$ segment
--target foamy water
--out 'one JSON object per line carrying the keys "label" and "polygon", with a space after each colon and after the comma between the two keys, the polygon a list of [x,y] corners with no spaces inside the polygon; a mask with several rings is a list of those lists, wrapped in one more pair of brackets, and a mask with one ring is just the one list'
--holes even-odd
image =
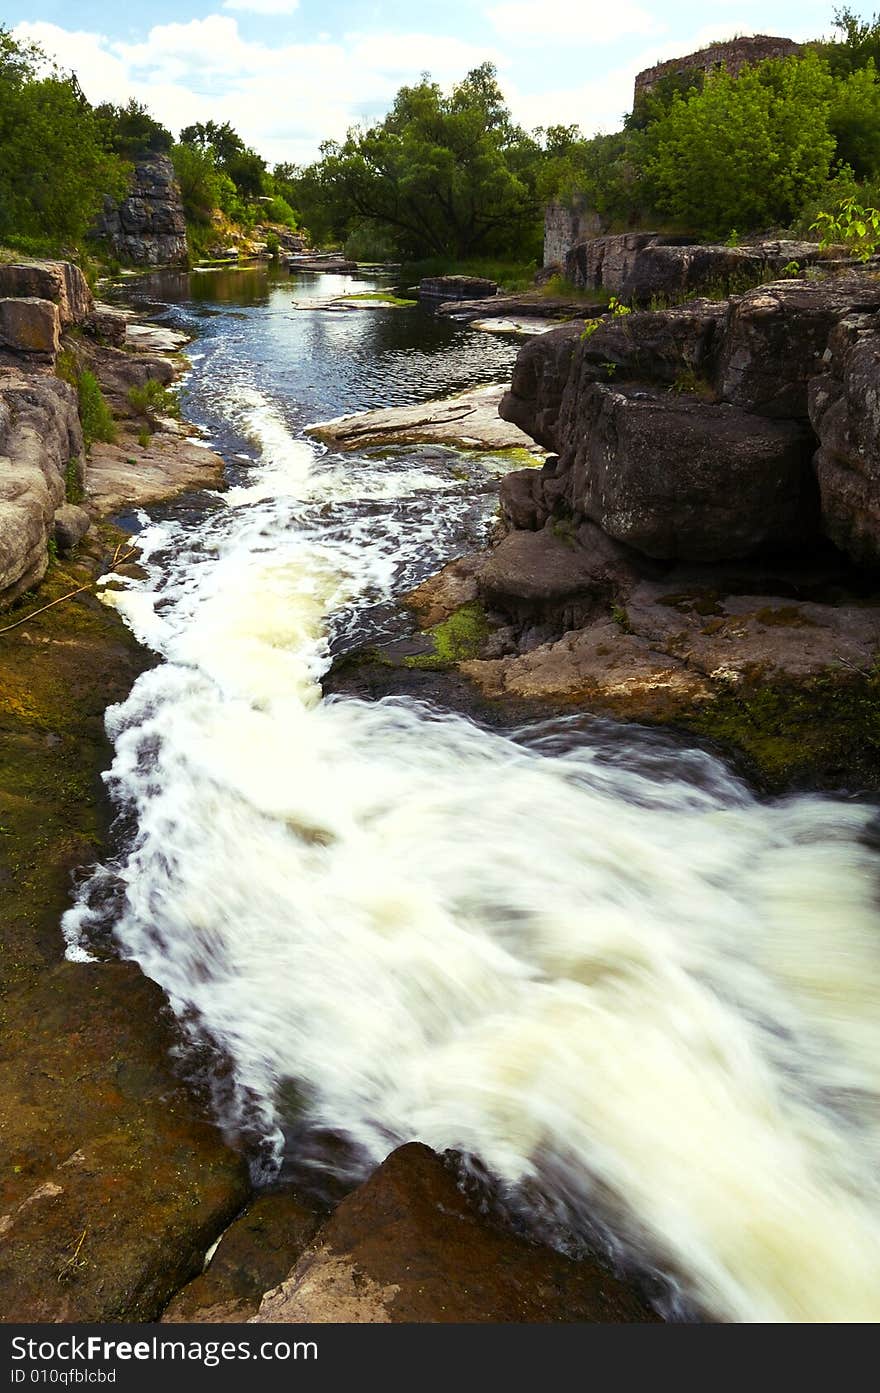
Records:
{"label": "foamy water", "polygon": [[229,395],[225,410],[260,451],[250,477],[199,523],[157,522],[141,534],[150,578],[107,597],[163,659],[107,717],[116,752],[109,785],[138,828],[119,865],[100,869],[64,922],[72,957],[87,958],[113,889],[115,942],[161,984],[194,1036],[217,1043],[233,1063],[233,1086],[222,1096],[226,1123],[254,1125],[278,1158],[291,1131],[343,1134],[366,1167],[409,1138],[478,1156],[512,1197],[526,1195],[545,1221],[602,1233],[705,1312],[729,1320],[876,1320],[880,1315],[880,1025],[880,921],[870,808],[811,796],[768,807],[711,757],[694,751],[645,761],[631,732],[575,743],[507,738],[405,701],[320,700],[331,616],[389,600],[461,502],[430,460],[336,461],[291,434],[274,403],[253,384]]}

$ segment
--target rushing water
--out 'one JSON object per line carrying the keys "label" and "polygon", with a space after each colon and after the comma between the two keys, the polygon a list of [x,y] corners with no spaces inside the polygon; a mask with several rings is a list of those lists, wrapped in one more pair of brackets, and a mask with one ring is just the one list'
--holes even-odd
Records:
{"label": "rushing water", "polygon": [[164,987],[193,1037],[223,1054],[215,1091],[224,1120],[257,1136],[263,1164],[362,1174],[404,1139],[464,1151],[487,1168],[508,1200],[559,1241],[599,1236],[620,1259],[663,1275],[666,1310],[698,1309],[731,1320],[876,1320],[880,1315],[880,948],[874,811],[859,803],[810,797],[763,803],[711,756],[629,728],[569,719],[504,735],[408,701],[321,700],[319,681],[334,648],[394,631],[393,597],[484,536],[500,461],[436,449],[335,456],[302,437],[303,423],[382,402],[406,402],[508,374],[513,350],[485,335],[397,310],[338,315],[303,305],[340,288],[328,278],[297,283],[238,273],[162,284],[174,321],[199,325],[187,407],[231,458],[231,488],[139,519],[148,577],[114,599],[136,633],[164,658],[107,717],[116,752],[110,785],[128,827],[119,861],[96,871],[64,924],[74,958],[100,952],[107,935]]}

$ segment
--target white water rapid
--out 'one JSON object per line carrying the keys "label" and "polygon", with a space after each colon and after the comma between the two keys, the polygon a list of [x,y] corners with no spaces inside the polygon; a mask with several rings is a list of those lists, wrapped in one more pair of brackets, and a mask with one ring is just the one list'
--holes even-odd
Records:
{"label": "white water rapid", "polygon": [[[88,960],[111,884],[115,943],[164,987],[195,1036],[219,1043],[233,1064],[234,1107],[250,1115],[279,1151],[289,1122],[346,1135],[374,1163],[409,1138],[477,1155],[502,1184],[576,1227],[588,1213],[709,1316],[737,1321],[880,1319],[880,920],[870,807],[808,796],[768,806],[715,761],[695,751],[628,759],[633,733],[605,729],[604,740],[510,739],[406,701],[321,700],[318,678],[328,663],[327,619],[342,608],[387,600],[425,544],[424,525],[397,505],[432,492],[454,509],[450,482],[426,461],[334,459],[294,435],[271,400],[251,384],[223,406],[260,455],[245,484],[218,498],[199,521],[154,521],[141,535],[149,577],[108,598],[163,659],[107,717],[116,752],[110,787],[136,828],[119,865],[98,871],[64,922],[71,956]],[[374,510],[345,513],[350,499],[373,499]]]}

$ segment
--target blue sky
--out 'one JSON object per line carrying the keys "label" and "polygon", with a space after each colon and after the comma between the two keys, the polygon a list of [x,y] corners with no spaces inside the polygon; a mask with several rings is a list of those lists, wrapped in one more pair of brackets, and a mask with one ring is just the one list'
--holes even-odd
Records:
{"label": "blue sky", "polygon": [[[803,39],[830,33],[834,0],[720,0],[713,4],[690,0],[659,4],[644,0],[430,0],[419,7],[403,0],[360,3],[351,0],[150,0],[140,8],[104,0],[0,0],[0,20],[22,37],[34,38],[77,75],[91,100],[138,98],[175,131],[194,120],[227,119],[270,161],[312,159],[322,138],[341,137],[349,125],[383,114],[398,87],[427,70],[445,87],[487,57],[494,61],[514,115],[528,128],[560,122],[579,124],[586,133],[615,129],[631,103],[632,77],[642,67],[736,33],[771,33]],[[867,18],[873,6],[854,3],[850,7]]]}

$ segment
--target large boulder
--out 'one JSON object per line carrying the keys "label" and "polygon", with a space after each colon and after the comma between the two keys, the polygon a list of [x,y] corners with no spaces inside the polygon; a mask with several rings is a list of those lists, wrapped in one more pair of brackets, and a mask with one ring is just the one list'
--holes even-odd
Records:
{"label": "large boulder", "polygon": [[266,1293],[254,1320],[263,1323],[397,1323],[650,1322],[658,1319],[634,1289],[591,1260],[576,1262],[547,1249],[536,1247],[487,1220],[460,1190],[453,1171],[427,1147],[413,1143],[397,1149],[362,1187],[345,1199],[283,1283]]}
{"label": "large boulder", "polygon": [[830,334],[837,323],[851,313],[876,312],[880,307],[880,282],[868,276],[843,275],[817,285],[803,280],[778,282],[755,289],[733,301],[725,331],[718,372],[718,388],[723,399],[754,413],[783,418],[808,418],[808,380],[825,371]]}
{"label": "large boulder", "polygon": [[708,387],[714,374],[726,309],[722,302],[695,300],[674,309],[607,317],[594,329],[585,330],[584,323],[567,324],[526,344],[517,357],[509,390],[498,408],[503,418],[514,423],[545,447],[567,455],[577,438],[581,396],[591,384],[610,380],[654,382],[674,387],[702,382]]}
{"label": "large boulder", "polygon": [[0,297],[38,299],[52,302],[57,305],[62,328],[84,324],[93,309],[93,296],[85,277],[79,267],[68,261],[35,261],[16,263],[0,263]]}
{"label": "large boulder", "polygon": [[815,460],[825,529],[832,540],[858,563],[874,568],[880,567],[880,316],[856,313],[842,320],[830,338],[830,371],[813,379],[809,385],[810,419],[820,441]]}
{"label": "large boulder", "polygon": [[53,361],[59,349],[61,325],[58,306],[51,301],[34,297],[0,299],[0,348],[32,358]]}
{"label": "large boulder", "polygon": [[610,536],[654,558],[709,561],[746,556],[766,547],[792,548],[810,543],[819,532],[818,495],[811,469],[812,437],[805,424],[767,420],[734,407],[637,387],[592,385],[580,396],[580,433],[569,464],[566,497],[574,515],[591,518]]}
{"label": "large boulder", "polygon": [[525,344],[517,356],[510,387],[501,400],[498,409],[501,417],[516,426],[544,448],[558,450],[556,425],[573,357],[582,338],[584,327],[582,323],[569,323],[536,338]]}
{"label": "large boulder", "polygon": [[424,278],[420,281],[418,291],[419,299],[434,308],[445,302],[475,300],[480,300],[495,295],[498,289],[497,283],[486,278],[460,275],[450,275]]}
{"label": "large boulder", "polygon": [[53,376],[8,370],[0,373],[0,605],[6,605],[42,578],[48,566],[48,541],[53,534],[56,510],[64,506],[68,473],[71,466],[79,473],[83,442],[74,389]]}
{"label": "large boulder", "polygon": [[668,303],[710,291],[723,297],[776,274],[793,262],[801,269],[821,258],[819,244],[790,241],[768,241],[741,247],[695,243],[692,239],[648,232],[608,235],[577,243],[566,256],[566,276],[577,286],[615,295],[627,303],[647,305],[653,301]]}

